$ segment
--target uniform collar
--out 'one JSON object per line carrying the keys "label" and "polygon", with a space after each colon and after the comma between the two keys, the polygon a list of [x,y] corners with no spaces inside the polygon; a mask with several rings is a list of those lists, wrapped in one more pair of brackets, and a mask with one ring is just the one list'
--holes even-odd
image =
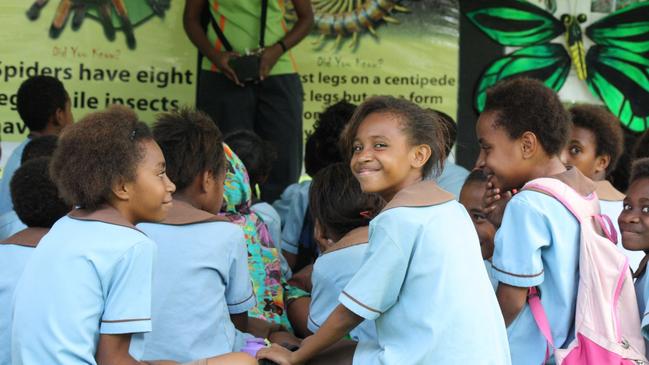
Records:
{"label": "uniform collar", "polygon": [[438,205],[449,201],[454,200],[454,195],[440,188],[437,183],[431,180],[422,180],[399,191],[387,204],[382,210],[381,212],[394,208],[401,207],[424,207]]}
{"label": "uniform collar", "polygon": [[214,222],[230,222],[227,218],[215,215],[194,207],[190,204],[186,202],[174,199],[171,208],[168,213],[167,218],[161,223],[168,225],[187,225],[199,223]]}
{"label": "uniform collar", "polygon": [[585,176],[576,168],[569,168],[564,172],[558,174],[550,176],[551,177],[559,180],[569,186],[578,193],[583,196],[588,196],[592,194],[595,190],[595,183],[591,180]]}
{"label": "uniform collar", "polygon": [[35,227],[29,227],[22,230],[11,236],[0,243],[1,244],[10,244],[23,246],[28,247],[36,247],[42,238],[49,232],[49,228]]}
{"label": "uniform collar", "polygon": [[125,227],[137,230],[139,231],[133,224],[125,219],[117,209],[108,204],[104,204],[94,210],[90,210],[77,208],[70,212],[67,216],[73,219],[85,221],[90,221],[101,222]]}
{"label": "uniform collar", "polygon": [[369,239],[369,226],[361,226],[363,227],[358,227],[350,231],[346,234],[338,241],[323,253],[326,254],[339,250],[353,246],[361,244],[367,243]]}
{"label": "uniform collar", "polygon": [[598,181],[594,182],[595,186],[595,190],[597,194],[599,199],[605,201],[620,201],[624,199],[625,195],[616,189],[610,182],[606,180],[601,180],[603,181]]}

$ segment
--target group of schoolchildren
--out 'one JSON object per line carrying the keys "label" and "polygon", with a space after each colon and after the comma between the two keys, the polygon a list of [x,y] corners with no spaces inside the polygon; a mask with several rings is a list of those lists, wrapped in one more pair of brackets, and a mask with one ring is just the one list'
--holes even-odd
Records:
{"label": "group of schoolchildren", "polygon": [[[89,114],[73,124],[69,97],[59,80],[39,75],[25,81],[18,92],[18,112],[30,131],[29,138],[14,151],[5,169],[0,192],[0,230],[0,365],[11,364],[369,364],[538,364],[554,361],[548,342],[561,349],[575,340],[575,311],[579,286],[580,222],[557,198],[523,186],[532,180],[550,176],[588,200],[599,198],[600,210],[614,221],[620,253],[628,256],[635,282],[642,334],[649,338],[649,319],[644,317],[649,291],[645,273],[649,247],[649,166],[647,136],[642,137],[634,153],[635,161],[626,195],[605,180],[622,153],[623,138],[619,121],[602,107],[579,105],[566,110],[554,92],[538,81],[522,78],[502,82],[488,91],[486,105],[475,126],[481,153],[471,174],[449,159],[456,132],[455,123],[449,116],[394,97],[375,96],[356,106],[342,101],[323,111],[306,141],[305,168],[312,179],[289,186],[273,205],[259,200],[259,187],[268,177],[275,150],[252,132],[239,131],[224,137],[208,115],[189,109],[159,115],[150,128],[130,109],[117,106]],[[550,332],[544,334],[527,303],[531,287],[540,292]]]}

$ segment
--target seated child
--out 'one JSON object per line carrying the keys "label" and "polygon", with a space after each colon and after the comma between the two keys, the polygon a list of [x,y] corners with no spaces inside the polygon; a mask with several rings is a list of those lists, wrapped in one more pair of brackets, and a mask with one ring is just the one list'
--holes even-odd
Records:
{"label": "seated child", "polygon": [[[313,239],[313,225],[308,209],[308,197],[310,181],[305,181],[298,184],[290,185],[282,194],[281,198],[273,203],[282,220],[282,237],[281,248],[293,272],[297,272],[303,267],[312,263],[318,255],[317,246]],[[314,125],[313,132],[307,134],[305,149],[304,164],[307,175],[312,177],[321,169],[333,163],[342,162],[343,158],[338,148],[338,140],[343,129],[350,119],[356,106],[343,100],[326,108],[319,116]]]}
{"label": "seated child", "polygon": [[439,186],[445,190],[454,194],[456,198],[460,196],[460,191],[469,173],[465,168],[454,163],[451,153],[457,137],[457,125],[453,118],[440,111],[432,110],[439,115],[439,120],[442,121],[446,131],[447,141],[445,153],[447,157],[444,163],[443,169],[441,173],[436,179]]}
{"label": "seated child", "polygon": [[0,244],[0,305],[3,309],[0,313],[0,364],[11,364],[11,317],[12,297],[15,286],[34,248],[55,222],[69,212],[71,208],[59,198],[57,189],[49,176],[49,158],[37,158],[22,164],[13,175],[11,185],[13,207],[20,220],[26,223],[28,227],[5,239]]}
{"label": "seated child", "polygon": [[[434,181],[422,179],[444,162],[444,133],[436,115],[408,101],[392,97],[372,97],[359,106],[342,137],[342,149],[350,160],[350,168],[365,193],[378,193],[388,204],[370,223],[368,248],[362,266],[346,285],[338,299],[340,303],[315,334],[306,338],[297,351],[291,352],[276,345],[260,350],[257,358],[268,358],[282,364],[302,364],[337,342],[364,320],[375,320],[377,340],[358,343],[353,354],[354,364],[510,364],[506,334],[502,315],[482,263],[478,239],[466,210],[447,192],[438,187]],[[340,357],[349,353],[341,350],[335,354]]]}
{"label": "seated child", "polygon": [[[385,203],[379,195],[363,193],[358,182],[354,177],[348,165],[344,163],[335,163],[324,168],[315,175],[311,185],[309,204],[315,225],[315,237],[320,246],[321,255],[314,264],[312,278],[313,289],[311,293],[312,297],[309,312],[308,328],[311,333],[315,333],[338,305],[338,298],[345,287],[362,265],[368,242],[368,226],[370,221],[383,207]],[[364,341],[376,342],[376,330],[373,321],[364,321],[350,332],[351,338],[356,341]]]}
{"label": "seated child", "polygon": [[[138,120],[134,112],[126,108],[112,107],[104,111],[89,114],[64,132],[50,164],[50,174],[61,196],[74,210],[55,224],[34,250],[15,289],[12,331],[12,361],[16,364],[144,364],[137,361],[142,353],[142,333],[151,331],[151,286],[156,245],[143,233],[135,228],[135,223],[162,221],[170,208],[175,185],[166,177],[164,157],[146,125]],[[253,364],[255,360],[244,354],[235,354],[212,359],[208,364]],[[148,364],[174,364],[167,361],[153,361]],[[129,347],[132,338],[135,346]]]}
{"label": "seated child", "polygon": [[629,259],[631,268],[635,271],[644,255],[639,252],[625,250],[622,245],[616,219],[622,210],[624,194],[617,190],[607,179],[609,173],[614,170],[623,151],[624,143],[623,131],[619,120],[604,107],[591,105],[576,105],[569,109],[573,125],[569,141],[562,153],[562,161],[567,165],[576,167],[587,177],[595,182],[596,190],[600,203],[601,213],[609,216],[614,224],[618,238],[618,247]]}
{"label": "seated child", "polygon": [[266,224],[274,245],[280,254],[283,274],[287,279],[291,277],[291,270],[286,260],[281,253],[280,249],[281,235],[281,218],[273,206],[263,201],[259,200],[259,187],[267,180],[273,163],[276,158],[276,153],[270,143],[261,139],[258,135],[251,131],[247,130],[239,130],[229,134],[224,137],[225,142],[242,161],[249,175],[251,188],[253,195],[251,210],[256,213],[261,220]]}
{"label": "seated child", "polygon": [[645,339],[645,344],[649,344],[649,316],[647,316],[649,309],[649,282],[646,267],[649,256],[646,254],[649,250],[649,158],[642,158],[633,163],[629,186],[624,202],[624,207],[618,219],[619,226],[622,233],[622,243],[626,249],[645,253],[645,258],[638,269],[633,275],[636,279],[635,286],[641,320],[642,335]]}
{"label": "seated child", "polygon": [[[278,324],[287,329],[292,329],[292,324],[289,320],[290,312],[302,308],[305,314],[308,310],[308,294],[287,284],[281,270],[280,254],[278,250],[272,243],[267,227],[257,214],[250,209],[252,196],[248,175],[244,165],[228,146],[223,146],[228,166],[226,174],[222,211],[225,217],[232,222],[240,226],[243,230],[248,253],[248,270],[250,274],[255,295],[256,305],[247,312],[250,317],[264,319],[272,323]],[[303,326],[306,327],[306,315],[300,316],[305,318]]]}
{"label": "seated child", "polygon": [[[29,140],[24,149],[20,162],[21,165],[29,160],[40,157],[51,157],[56,147],[58,137],[54,135],[47,135],[33,138]],[[1,215],[0,218],[0,240],[7,238],[27,227],[19,218],[14,209]]]}
{"label": "seated child", "polygon": [[217,215],[222,204],[226,162],[223,151],[221,133],[209,117],[200,112],[183,109],[178,112],[159,114],[153,128],[153,135],[165,158],[167,174],[176,186],[172,205],[165,220],[159,223],[141,223],[136,226],[155,242],[158,248],[156,265],[153,276],[152,315],[156,323],[152,331],[144,334],[144,359],[168,359],[180,362],[185,362],[238,351],[244,346],[244,337],[232,324],[231,316],[244,317],[242,330],[246,331],[247,311],[256,305],[248,271],[246,244],[240,227]]}
{"label": "seated child", "polygon": [[481,169],[475,169],[469,174],[459,195],[459,201],[467,210],[471,218],[479,238],[481,251],[485,266],[494,290],[498,287],[498,282],[493,276],[492,258],[494,249],[494,238],[496,230],[494,226],[486,217],[483,207],[483,197],[486,191],[487,177]]}
{"label": "seated child", "polygon": [[[527,304],[528,287],[538,286],[542,294],[541,301],[547,315],[554,344],[559,348],[565,348],[574,338],[573,327],[577,294],[580,233],[579,221],[557,199],[539,192],[526,190],[515,194],[507,204],[496,235],[493,259],[494,276],[499,282],[497,294],[508,332],[512,363],[537,365],[543,363],[546,356],[546,341],[539,329]],[[567,170],[559,156],[568,139],[570,128],[570,119],[556,93],[537,80],[522,78],[504,80],[488,90],[485,108],[479,118],[476,128],[481,150],[476,166],[483,169],[495,186],[488,191],[486,198],[500,198],[507,191],[519,189],[530,180],[541,177],[553,177],[565,183],[584,196],[592,194],[595,188],[593,183],[575,168]],[[494,209],[490,204],[485,211]]]}
{"label": "seated child", "polygon": [[3,177],[0,183],[0,214],[4,214],[12,210],[12,206],[9,186],[11,178],[15,170],[19,167],[24,148],[32,138],[47,135],[57,135],[66,127],[72,124],[73,120],[70,98],[62,83],[56,78],[49,76],[35,76],[24,80],[17,92],[17,110],[23,122],[29,131],[28,137],[14,149],[4,168]]}

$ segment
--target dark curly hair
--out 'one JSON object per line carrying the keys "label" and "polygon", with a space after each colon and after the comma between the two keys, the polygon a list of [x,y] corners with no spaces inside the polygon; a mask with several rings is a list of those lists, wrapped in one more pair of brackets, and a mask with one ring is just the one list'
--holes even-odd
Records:
{"label": "dark curly hair", "polygon": [[457,137],[457,127],[456,123],[452,117],[445,113],[438,110],[431,109],[431,111],[437,114],[445,129],[446,142],[445,149],[445,154],[447,157],[450,153],[456,141]]}
{"label": "dark curly hair", "polygon": [[28,160],[18,168],[11,179],[10,186],[11,196],[15,212],[23,223],[29,227],[42,227],[49,228],[59,219],[65,215],[71,210],[71,206],[63,201],[59,196],[58,190],[56,186],[49,176],[49,166],[50,158],[46,157],[42,157]]}
{"label": "dark curly hair", "polygon": [[368,99],[359,106],[341,135],[340,146],[346,159],[350,160],[353,153],[353,145],[359,125],[370,115],[374,113],[384,113],[396,116],[403,125],[403,129],[412,145],[420,145],[425,144],[431,147],[432,154],[423,167],[422,172],[423,176],[436,176],[441,172],[446,156],[446,131],[438,114],[421,108],[413,102],[391,96],[375,96]]}
{"label": "dark curly hair", "polygon": [[484,183],[488,182],[488,178],[483,169],[473,169],[467,177],[464,182],[464,185],[475,182]]}
{"label": "dark curly hair", "polygon": [[649,158],[641,158],[633,162],[629,184],[630,185],[636,180],[645,178],[649,178]]}
{"label": "dark curly hair", "polygon": [[113,186],[121,181],[128,182],[135,180],[137,165],[144,156],[143,142],[153,138],[147,125],[140,121],[132,109],[122,106],[112,106],[105,110],[88,114],[78,122],[65,129],[59,139],[58,147],[54,153],[50,166],[50,174],[64,200],[71,205],[91,210],[111,200]]}
{"label": "dark curly hair", "polygon": [[273,164],[277,158],[277,153],[272,143],[262,140],[255,132],[248,130],[237,130],[230,133],[223,138],[225,142],[241,160],[246,168],[249,176],[251,185],[261,184],[265,182],[270,173]]}
{"label": "dark curly hair", "polygon": [[20,86],[17,93],[17,110],[22,120],[30,131],[41,131],[45,129],[49,121],[55,114],[58,109],[65,109],[69,97],[62,83],[56,78],[49,76],[36,76],[26,79]]}
{"label": "dark curly hair", "polygon": [[341,162],[327,166],[317,173],[311,184],[309,194],[309,208],[314,222],[319,222],[325,234],[331,238],[337,240],[350,231],[355,228],[369,225],[371,218],[378,214],[385,204],[384,200],[377,194],[362,192],[360,185],[353,175],[350,168],[347,164]]}
{"label": "dark curly hair", "polygon": [[512,139],[516,139],[528,131],[534,133],[545,151],[549,155],[558,155],[568,141],[571,124],[569,116],[555,92],[540,81],[528,78],[514,78],[504,80],[487,90],[486,104],[483,112],[497,112],[496,124],[504,128]]}
{"label": "dark curly hair", "polygon": [[340,101],[328,107],[320,114],[314,125],[313,131],[307,134],[306,139],[304,160],[306,173],[312,177],[321,169],[333,163],[339,162],[343,162],[343,156],[338,148],[338,144],[341,133],[353,114],[357,106],[346,101]]}
{"label": "dark curly hair", "polygon": [[649,157],[649,128],[640,136],[635,144],[633,151],[633,158],[635,159]]}
{"label": "dark curly hair", "polygon": [[198,175],[206,171],[216,175],[225,168],[225,156],[222,144],[223,140],[221,132],[207,114],[188,108],[183,108],[176,112],[159,114],[153,127],[153,135],[163,152],[166,162],[166,170],[170,180],[174,182],[178,191],[182,191],[190,185]]}
{"label": "dark curly hair", "polygon": [[569,109],[573,126],[583,128],[590,131],[594,134],[596,142],[596,156],[608,155],[611,159],[606,169],[607,174],[614,170],[621,155],[622,155],[624,146],[624,137],[621,125],[619,119],[616,117],[605,108],[600,106],[583,104],[574,106]]}
{"label": "dark curly hair", "polygon": [[21,164],[33,159],[41,157],[51,157],[56,149],[58,141],[58,136],[52,135],[47,135],[34,138],[26,145],[23,151],[21,158]]}

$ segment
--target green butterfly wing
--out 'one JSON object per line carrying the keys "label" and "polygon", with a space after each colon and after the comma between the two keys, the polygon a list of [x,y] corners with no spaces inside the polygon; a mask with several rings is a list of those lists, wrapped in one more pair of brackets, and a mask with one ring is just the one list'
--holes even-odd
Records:
{"label": "green butterfly wing", "polygon": [[587,36],[599,45],[620,47],[633,52],[643,54],[649,56],[649,1],[645,1],[628,6],[605,17],[587,27],[586,32]]}
{"label": "green butterfly wing", "polygon": [[507,46],[517,46],[521,47],[550,41],[563,33],[565,29],[561,22],[548,12],[526,1],[514,0],[482,0],[470,2],[467,6],[465,12],[466,17],[488,36],[500,44]]}
{"label": "green butterfly wing", "polygon": [[641,132],[649,128],[649,59],[639,54],[615,47],[606,47],[595,45],[589,49],[586,58],[588,73],[587,82],[591,92],[599,97],[606,105],[608,109],[620,119],[623,124],[633,131]]}
{"label": "green butterfly wing", "polygon": [[475,106],[477,110],[481,112],[485,105],[487,89],[495,84],[499,81],[507,78],[521,76],[533,78],[541,80],[549,87],[557,91],[561,89],[567,77],[570,70],[571,60],[563,45],[552,43],[547,43],[523,48],[501,58],[492,63],[483,74],[478,84],[475,96]]}

